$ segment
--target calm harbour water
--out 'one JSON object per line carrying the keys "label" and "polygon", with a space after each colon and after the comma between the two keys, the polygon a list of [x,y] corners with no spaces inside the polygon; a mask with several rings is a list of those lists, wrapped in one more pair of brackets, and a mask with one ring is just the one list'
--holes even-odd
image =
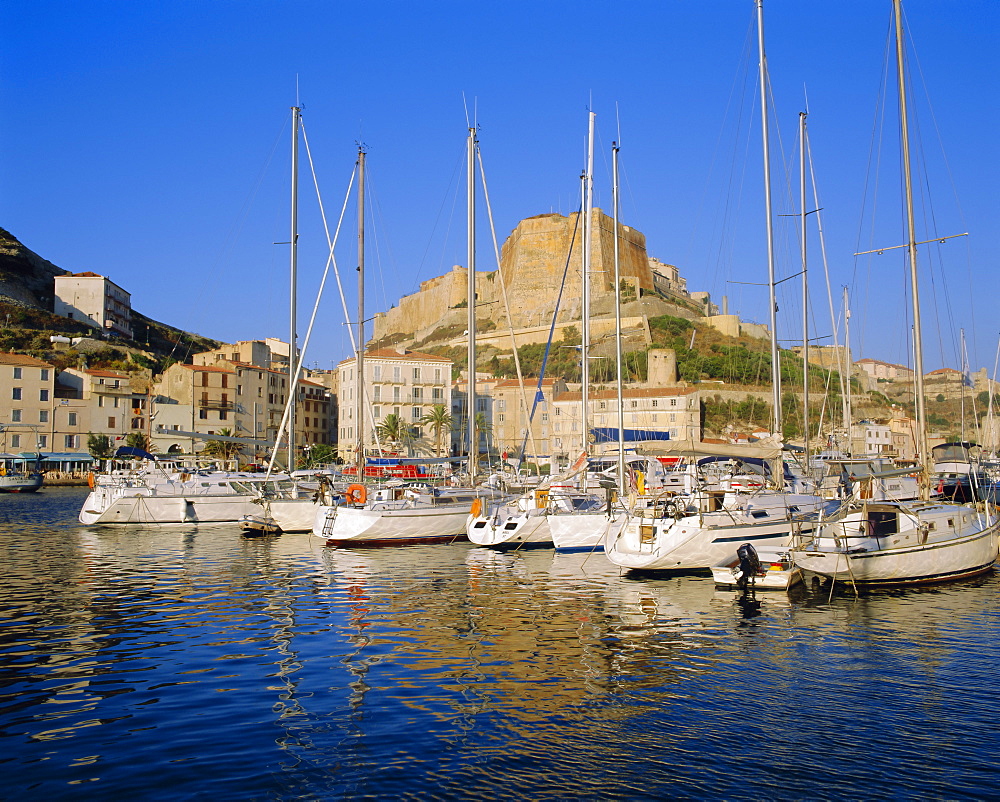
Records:
{"label": "calm harbour water", "polygon": [[710,579],[624,577],[602,557],[537,550],[503,555],[463,544],[372,550],[331,550],[306,534],[248,541],[234,527],[88,528],[75,522],[84,491],[51,488],[37,495],[0,497],[3,573],[0,642],[0,797],[14,799],[87,799],[586,798],[869,799],[990,797],[997,793],[1000,740],[994,689],[1000,656],[999,577],[932,589],[876,593],[857,599],[808,586],[794,595],[758,593],[759,608],[738,603],[736,593],[716,591]]}

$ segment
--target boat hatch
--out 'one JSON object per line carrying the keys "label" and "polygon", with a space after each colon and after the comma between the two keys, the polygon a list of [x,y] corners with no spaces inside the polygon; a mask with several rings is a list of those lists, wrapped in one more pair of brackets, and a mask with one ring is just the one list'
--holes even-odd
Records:
{"label": "boat hatch", "polygon": [[868,513],[868,526],[870,534],[875,537],[884,537],[898,533],[898,517],[895,511],[890,512],[886,511],[870,511]]}
{"label": "boat hatch", "polygon": [[757,519],[769,516],[767,510],[751,510],[750,513],[751,517]]}

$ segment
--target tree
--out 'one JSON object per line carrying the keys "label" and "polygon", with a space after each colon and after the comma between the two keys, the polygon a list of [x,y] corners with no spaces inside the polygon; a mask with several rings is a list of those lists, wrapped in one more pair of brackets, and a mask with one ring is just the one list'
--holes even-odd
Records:
{"label": "tree", "polygon": [[89,454],[96,459],[101,460],[109,459],[114,456],[115,447],[112,441],[108,435],[89,433],[87,441],[87,449]]}
{"label": "tree", "polygon": [[413,433],[410,427],[401,416],[394,414],[388,414],[376,427],[377,433],[382,440],[392,442],[398,445],[405,445],[414,439]]}
{"label": "tree", "polygon": [[[232,459],[238,455],[241,447],[239,443],[230,442],[218,440],[209,440],[206,445],[201,454],[222,459]],[[224,437],[232,437],[233,433],[229,428],[224,428],[217,433]]]}
{"label": "tree", "polygon": [[155,447],[151,442],[148,436],[140,432],[133,432],[126,435],[125,440],[125,445],[134,448],[141,449],[151,454],[155,449]]}
{"label": "tree", "polygon": [[324,444],[318,444],[305,449],[303,457],[299,458],[298,463],[298,467],[304,469],[309,469],[334,462],[336,453],[332,446]]}
{"label": "tree", "polygon": [[478,445],[480,436],[485,436],[487,447],[493,430],[492,424],[487,418],[485,412],[477,412],[474,417],[474,436],[473,441]]}
{"label": "tree", "polygon": [[449,413],[444,405],[440,404],[433,406],[429,412],[419,419],[420,425],[429,427],[434,434],[435,440],[435,454],[441,457],[441,435],[444,430],[450,431],[453,426],[453,416]]}

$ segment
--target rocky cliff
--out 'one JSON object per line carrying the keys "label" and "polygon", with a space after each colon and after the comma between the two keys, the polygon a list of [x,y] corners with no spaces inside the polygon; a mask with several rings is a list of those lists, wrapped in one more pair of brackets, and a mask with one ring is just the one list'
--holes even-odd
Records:
{"label": "rocky cliff", "polygon": [[54,278],[58,275],[65,275],[68,271],[59,268],[41,257],[26,247],[6,230],[0,228],[0,297],[24,305],[51,312],[53,305]]}

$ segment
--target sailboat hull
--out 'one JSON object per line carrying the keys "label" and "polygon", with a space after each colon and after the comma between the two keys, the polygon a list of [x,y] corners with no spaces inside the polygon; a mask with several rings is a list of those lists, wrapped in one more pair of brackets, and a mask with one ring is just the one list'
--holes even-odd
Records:
{"label": "sailboat hull", "polygon": [[[910,509],[885,505],[852,513],[841,522],[828,524],[813,541],[791,552],[797,565],[818,575],[863,586],[870,585],[891,586],[939,583],[978,575],[991,570],[998,556],[998,520],[965,506],[928,504]],[[876,524],[893,526],[893,515],[897,516],[895,530],[882,532],[875,536],[866,535]],[[866,536],[857,536],[860,529]],[[873,515],[884,516],[878,520]]]}

